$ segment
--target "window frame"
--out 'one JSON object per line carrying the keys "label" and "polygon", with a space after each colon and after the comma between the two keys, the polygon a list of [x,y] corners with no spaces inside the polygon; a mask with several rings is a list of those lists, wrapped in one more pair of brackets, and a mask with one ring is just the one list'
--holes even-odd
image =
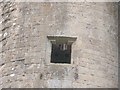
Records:
{"label": "window frame", "polygon": [[[74,45],[72,44],[76,41],[77,37],[74,36],[74,37],[60,36],[47,36],[48,40],[50,41],[49,44],[50,48],[48,49],[49,51],[49,56],[48,54],[49,58],[48,64],[51,65],[69,65],[73,64],[73,51],[72,53],[73,49],[72,51]],[[55,44],[59,42],[60,43],[68,42],[66,43],[71,45],[71,54],[70,63],[51,63],[51,58],[52,48],[52,44]],[[46,60],[47,60],[47,59],[46,58]]]}

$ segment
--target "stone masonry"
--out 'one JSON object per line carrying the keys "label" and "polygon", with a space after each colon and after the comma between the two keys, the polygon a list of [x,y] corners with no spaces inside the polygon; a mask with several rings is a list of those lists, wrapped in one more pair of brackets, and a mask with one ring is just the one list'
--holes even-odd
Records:
{"label": "stone masonry", "polygon": [[[117,88],[118,86],[118,7],[117,3],[111,2],[91,2],[93,3],[87,2],[67,2],[69,3],[61,2],[23,2],[25,3],[19,2],[11,2],[0,2],[0,50],[0,57],[1,55],[0,62],[0,89],[3,88]],[[72,64],[58,64],[50,63],[51,47],[51,43],[47,37],[48,35],[53,36],[58,36],[77,37],[76,41],[73,43],[72,48],[71,58]]]}

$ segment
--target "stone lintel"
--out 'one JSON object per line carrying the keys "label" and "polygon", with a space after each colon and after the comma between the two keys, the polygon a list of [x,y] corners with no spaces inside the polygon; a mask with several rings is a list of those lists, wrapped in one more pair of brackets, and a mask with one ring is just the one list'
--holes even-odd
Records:
{"label": "stone lintel", "polygon": [[73,37],[72,35],[72,37],[64,36],[47,36],[47,37],[50,41],[52,44],[59,43],[64,43],[71,44],[76,41],[77,37]]}

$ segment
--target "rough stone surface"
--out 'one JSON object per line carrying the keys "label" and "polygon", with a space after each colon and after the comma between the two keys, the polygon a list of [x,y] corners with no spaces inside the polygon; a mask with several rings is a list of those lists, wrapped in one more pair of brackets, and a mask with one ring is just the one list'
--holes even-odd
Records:
{"label": "rough stone surface", "polygon": [[[61,2],[57,3],[44,3],[28,2],[24,3],[12,2],[2,2],[0,5],[0,13],[2,17],[2,22],[1,20],[2,25],[0,28],[0,43],[1,47],[0,56],[3,56],[0,60],[0,88],[6,88],[10,87],[15,88],[48,88],[46,87],[53,88],[65,88],[67,87],[72,88],[117,88],[118,86],[118,45],[118,39],[117,35],[118,29],[118,9],[117,4],[112,2],[100,3],[79,2],[75,3],[72,2],[66,3]],[[72,48],[72,55],[71,59],[73,64],[50,64],[51,47],[51,43],[47,38],[48,35],[55,36],[53,35],[62,36],[70,36],[68,37],[76,36],[77,40],[73,43]]]}

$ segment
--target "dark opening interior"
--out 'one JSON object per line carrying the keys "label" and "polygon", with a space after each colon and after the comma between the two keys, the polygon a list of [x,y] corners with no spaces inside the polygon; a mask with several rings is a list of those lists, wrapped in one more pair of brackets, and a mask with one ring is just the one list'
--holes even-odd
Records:
{"label": "dark opening interior", "polygon": [[65,63],[70,64],[71,62],[71,45],[63,44],[52,44],[52,48],[51,59],[51,63]]}

